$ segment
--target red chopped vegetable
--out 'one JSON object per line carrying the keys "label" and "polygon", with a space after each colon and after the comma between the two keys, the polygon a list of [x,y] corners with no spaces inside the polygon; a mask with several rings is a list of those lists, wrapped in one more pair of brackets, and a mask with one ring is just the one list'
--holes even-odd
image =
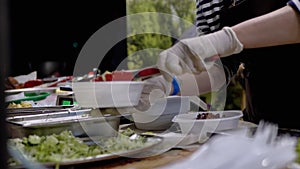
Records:
{"label": "red chopped vegetable", "polygon": [[42,80],[38,79],[36,80],[30,80],[24,83],[24,88],[28,88],[33,87],[40,85],[44,83]]}
{"label": "red chopped vegetable", "polygon": [[98,76],[95,78],[91,80],[95,82],[104,81],[102,77],[103,76]]}
{"label": "red chopped vegetable", "polygon": [[132,72],[120,71],[116,71],[112,72],[112,80],[115,81],[129,81],[133,80],[134,76],[133,76]]}
{"label": "red chopped vegetable", "polygon": [[91,80],[96,82],[103,81],[129,81],[133,80],[134,77],[132,72],[120,71],[116,71],[110,72],[108,71],[102,74],[103,75],[98,76]]}
{"label": "red chopped vegetable", "polygon": [[105,77],[105,81],[112,81],[113,77],[111,73],[105,73],[104,76]]}

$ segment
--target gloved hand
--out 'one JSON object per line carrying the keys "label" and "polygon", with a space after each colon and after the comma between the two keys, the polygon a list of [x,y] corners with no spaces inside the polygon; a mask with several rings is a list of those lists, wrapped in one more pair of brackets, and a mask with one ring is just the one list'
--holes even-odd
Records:
{"label": "gloved hand", "polygon": [[207,70],[213,61],[220,57],[224,57],[241,52],[243,50],[243,46],[237,37],[234,31],[229,27],[224,27],[222,30],[209,34],[193,38],[184,39],[180,41],[172,47],[160,53],[160,56],[157,64],[164,76],[168,81],[171,81],[171,77],[175,74],[176,75],[180,75],[188,72],[193,73],[199,73],[202,71]]}
{"label": "gloved hand", "polygon": [[173,89],[172,88],[172,83],[169,82],[165,80],[163,76],[157,76],[155,77],[150,78],[146,80],[145,81],[145,85],[142,91],[141,97],[139,101],[139,103],[135,108],[140,111],[144,111],[148,109],[158,98],[162,98],[167,96],[170,95]]}

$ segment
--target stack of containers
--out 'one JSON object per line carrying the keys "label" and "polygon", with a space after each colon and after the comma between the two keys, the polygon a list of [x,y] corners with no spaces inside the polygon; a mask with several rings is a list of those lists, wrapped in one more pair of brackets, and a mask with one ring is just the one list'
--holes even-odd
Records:
{"label": "stack of containers", "polygon": [[144,111],[140,111],[136,110],[132,115],[133,120],[136,128],[138,129],[145,130],[164,130],[169,129],[172,125],[173,124],[172,120],[176,115],[189,112],[190,110],[190,102],[189,97],[185,96],[167,96],[169,97],[161,98],[159,99],[150,106],[150,108]]}

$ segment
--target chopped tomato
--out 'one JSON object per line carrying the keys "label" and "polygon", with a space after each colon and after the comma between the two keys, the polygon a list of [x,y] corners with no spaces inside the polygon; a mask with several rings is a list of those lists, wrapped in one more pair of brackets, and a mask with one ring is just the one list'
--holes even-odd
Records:
{"label": "chopped tomato", "polygon": [[104,74],[105,80],[106,81],[112,81],[113,79],[113,75],[110,73],[106,73]]}
{"label": "chopped tomato", "polygon": [[30,80],[24,83],[24,88],[34,87],[39,85],[43,84],[43,81],[39,79],[35,80]]}
{"label": "chopped tomato", "polygon": [[91,80],[95,82],[104,81],[102,77],[103,76],[98,76],[95,78]]}
{"label": "chopped tomato", "polygon": [[134,76],[133,76],[132,72],[120,71],[115,71],[113,72],[112,73],[113,81],[129,81],[133,80]]}
{"label": "chopped tomato", "polygon": [[95,77],[97,78],[92,79],[92,81],[129,81],[133,80],[134,77],[132,72],[120,71],[115,71],[111,72],[107,71],[105,72],[100,76]]}

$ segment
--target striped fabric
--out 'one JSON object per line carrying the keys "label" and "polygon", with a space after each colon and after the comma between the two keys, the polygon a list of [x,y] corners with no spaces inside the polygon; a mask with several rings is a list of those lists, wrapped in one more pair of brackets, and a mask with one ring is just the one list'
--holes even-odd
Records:
{"label": "striped fabric", "polygon": [[291,0],[288,2],[288,6],[289,5],[299,12],[300,14],[300,0]]}
{"label": "striped fabric", "polygon": [[196,25],[198,33],[198,35],[201,35],[209,33],[214,31],[218,29],[220,25],[220,21],[219,23],[220,17],[220,12],[223,7],[223,0],[196,0],[196,8],[197,6],[196,15]]}
{"label": "striped fabric", "polygon": [[196,8],[197,6],[196,15],[196,22],[197,32],[199,36],[205,34],[213,32],[219,29],[220,25],[220,15],[222,8],[229,8],[237,5],[245,1],[246,0],[196,0]]}
{"label": "striped fabric", "polygon": [[[220,13],[223,7],[224,8],[225,8],[225,4],[230,4],[228,7],[234,6],[246,0],[196,0],[196,8],[197,6],[196,15],[196,24],[198,36],[210,33],[215,31],[219,29],[220,25]],[[300,0],[289,0],[287,4],[291,6],[300,13]]]}

